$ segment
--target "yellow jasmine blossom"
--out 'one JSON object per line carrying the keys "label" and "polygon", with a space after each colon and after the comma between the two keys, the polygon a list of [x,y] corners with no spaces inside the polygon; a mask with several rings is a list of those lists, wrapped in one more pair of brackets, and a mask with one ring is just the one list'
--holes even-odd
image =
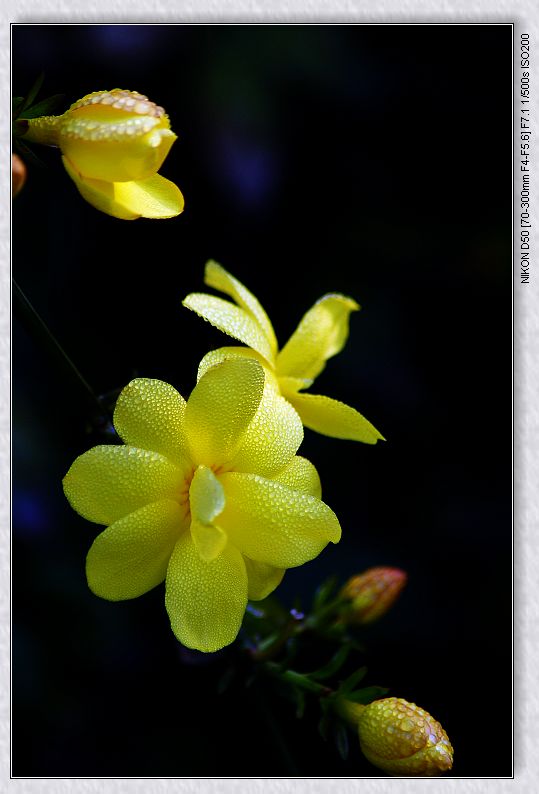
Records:
{"label": "yellow jasmine blossom", "polygon": [[177,137],[170,128],[170,121],[164,110],[139,93],[118,89],[90,93],[76,102],[61,116],[45,116],[27,120],[28,129],[24,136],[28,140],[60,147],[65,168],[83,197],[98,210],[121,219],[131,220],[139,217],[154,218],[168,218],[181,214],[185,201],[178,187],[157,173]]}
{"label": "yellow jasmine blossom", "polygon": [[296,412],[279,410],[276,399],[264,399],[264,369],[254,360],[234,358],[206,371],[186,402],[172,386],[158,380],[134,379],[121,393],[114,411],[114,425],[125,445],[96,446],[76,459],[63,480],[64,491],[73,508],[88,520],[107,526],[91,546],[85,565],[89,587],[97,595],[113,601],[138,597],[166,580],[165,602],[174,634],[185,646],[208,652],[215,651],[232,642],[239,631],[248,599],[263,599],[278,586],[286,568],[298,566],[316,557],[329,542],[338,542],[341,530],[336,516],[321,500],[320,482],[314,465],[295,454],[304,434]]}
{"label": "yellow jasmine blossom", "polygon": [[347,701],[341,702],[338,707],[341,714],[350,724],[357,726],[362,751],[369,761],[379,768],[394,776],[436,776],[451,769],[453,762],[453,748],[444,729],[430,714],[416,705],[401,698],[391,697],[374,701],[367,706]]}
{"label": "yellow jasmine blossom", "polygon": [[350,610],[345,613],[344,618],[351,623],[366,624],[376,621],[390,609],[406,583],[407,574],[400,569],[384,566],[377,566],[368,569],[361,574],[350,578],[341,591],[341,597],[350,600]]}
{"label": "yellow jasmine blossom", "polygon": [[347,339],[350,313],[360,308],[355,301],[340,294],[328,294],[319,299],[304,316],[293,334],[283,348],[279,351],[273,327],[265,311],[253,294],[219,264],[209,260],[205,269],[205,283],[233,298],[235,303],[202,293],[190,293],[182,304],[222,331],[249,347],[226,347],[209,353],[200,364],[199,377],[210,367],[226,358],[237,356],[248,356],[260,362],[267,372],[269,386],[284,397],[295,409],[306,427],[329,436],[374,444],[383,437],[372,424],[353,408],[339,401],[320,395],[303,393],[323,370],[327,360],[342,350]]}

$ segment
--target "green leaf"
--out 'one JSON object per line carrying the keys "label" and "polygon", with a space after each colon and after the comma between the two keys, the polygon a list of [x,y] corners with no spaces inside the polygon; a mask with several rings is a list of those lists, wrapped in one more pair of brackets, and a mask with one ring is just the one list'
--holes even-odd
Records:
{"label": "green leaf", "polygon": [[315,612],[325,605],[334,591],[336,586],[337,578],[333,576],[329,578],[318,587],[315,593],[312,604],[312,611]]}
{"label": "green leaf", "polygon": [[348,693],[352,692],[357,685],[365,676],[367,672],[367,667],[363,666],[350,675],[340,686],[338,691],[340,695],[348,695]]}
{"label": "green leaf", "polygon": [[347,699],[353,702],[366,705],[379,698],[385,695],[389,692],[388,688],[376,686],[370,686],[347,694]]}
{"label": "green leaf", "polygon": [[339,647],[335,654],[326,665],[313,672],[308,674],[311,677],[318,680],[323,680],[332,676],[341,668],[347,657],[350,649],[350,645],[344,645]]}
{"label": "green leaf", "polygon": [[38,94],[42,86],[44,79],[44,73],[41,73],[36,80],[31,88],[24,101],[23,110],[31,106]]}
{"label": "green leaf", "polygon": [[42,101],[22,111],[19,117],[25,119],[36,118],[40,116],[51,115],[65,99],[65,94],[57,94],[42,100]]}
{"label": "green leaf", "polygon": [[349,745],[348,732],[345,726],[342,722],[336,722],[334,728],[334,733],[333,738],[339,754],[343,760],[347,759],[349,752]]}
{"label": "green leaf", "polygon": [[22,107],[24,102],[24,97],[13,97],[12,100],[12,113],[14,118],[16,118],[18,113]]}

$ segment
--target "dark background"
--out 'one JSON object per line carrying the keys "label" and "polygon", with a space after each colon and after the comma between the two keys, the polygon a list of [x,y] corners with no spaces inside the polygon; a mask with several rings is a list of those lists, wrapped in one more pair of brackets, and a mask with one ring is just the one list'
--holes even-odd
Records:
{"label": "dark background", "polygon": [[[180,306],[187,292],[203,290],[203,265],[209,257],[219,261],[261,298],[282,345],[310,305],[326,291],[342,291],[361,302],[345,351],[330,362],[313,389],[358,407],[388,439],[374,447],[307,434],[301,450],[320,470],[325,500],[339,515],[344,538],[311,563],[289,572],[276,594],[289,609],[298,594],[306,607],[318,582],[334,572],[341,581],[373,564],[397,565],[409,572],[409,584],[391,613],[365,633],[369,684],[387,685],[391,693],[418,703],[439,719],[455,746],[454,776],[506,776],[512,774],[511,583],[511,351],[511,26],[498,26],[247,26],[13,26],[13,94],[24,95],[40,72],[46,73],[42,96],[65,93],[65,107],[88,92],[119,87],[139,91],[164,106],[179,137],[160,172],[180,185],[186,199],[186,211],[174,220],[125,222],[100,214],[79,197],[55,150],[40,149],[46,169],[30,168],[28,182],[13,206],[13,275],[97,394],[121,388],[136,374],[170,381],[187,398],[204,352],[231,341]],[[167,625],[163,586],[135,601],[112,604],[94,597],[86,587],[84,557],[99,529],[71,511],[60,482],[75,457],[98,441],[84,393],[13,312],[12,752],[14,776],[379,776],[353,741],[347,763],[318,737],[314,705],[298,723],[290,705],[259,687],[236,682],[224,696],[216,693],[217,682],[231,660],[232,649],[208,657],[184,652]]]}

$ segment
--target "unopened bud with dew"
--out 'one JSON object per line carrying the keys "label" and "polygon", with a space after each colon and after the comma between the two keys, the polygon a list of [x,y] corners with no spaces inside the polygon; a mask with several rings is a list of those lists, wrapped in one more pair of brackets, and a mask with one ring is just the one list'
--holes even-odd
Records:
{"label": "unopened bud with dew", "polygon": [[350,724],[357,728],[362,752],[373,765],[393,776],[437,776],[452,769],[453,760],[453,748],[444,729],[429,713],[416,705],[400,698],[390,697],[374,701],[366,706],[344,700],[338,704],[339,713]]}
{"label": "unopened bud with dew", "polygon": [[136,92],[118,89],[90,93],[76,102],[61,116],[45,116],[26,120],[27,129],[23,136],[26,140],[56,146],[61,150],[64,166],[81,194],[88,202],[101,211],[121,219],[150,218],[170,218],[182,212],[184,204],[183,196],[177,186],[157,173],[177,138],[170,128],[170,121],[163,108]]}
{"label": "unopened bud with dew", "polygon": [[348,580],[341,591],[341,597],[350,601],[350,605],[344,616],[347,622],[361,624],[370,623],[378,619],[388,611],[396,600],[407,581],[407,573],[397,568],[382,566],[368,568],[364,573],[355,576]]}

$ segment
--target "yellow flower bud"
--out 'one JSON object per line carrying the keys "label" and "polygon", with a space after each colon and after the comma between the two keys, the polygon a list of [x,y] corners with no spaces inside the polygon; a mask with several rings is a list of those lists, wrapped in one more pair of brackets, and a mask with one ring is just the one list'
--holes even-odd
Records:
{"label": "yellow flower bud", "polygon": [[443,727],[425,711],[414,704],[400,698],[391,697],[375,701],[364,708],[358,718],[358,729],[361,748],[365,756],[372,764],[394,776],[436,776],[451,769],[453,761],[453,748]]}
{"label": "yellow flower bud", "polygon": [[109,92],[94,92],[75,102],[60,119],[58,125],[59,145],[63,153],[79,173],[88,178],[116,182],[122,182],[143,179],[157,173],[177,136],[171,131],[169,120],[163,109],[139,93],[115,89]]}
{"label": "yellow flower bud", "polygon": [[374,567],[367,570],[362,574],[353,577],[346,583],[341,592],[341,597],[351,600],[351,609],[345,618],[352,623],[365,624],[375,621],[388,611],[402,590],[407,580],[407,574],[398,568],[384,567]]}
{"label": "yellow flower bud", "polygon": [[62,116],[45,116],[29,120],[25,139],[60,147],[65,167],[83,197],[98,209],[119,218],[130,219],[141,217],[166,218],[179,214],[183,209],[183,196],[175,184],[157,174],[177,137],[170,128],[169,119],[164,110],[139,93],[118,89],[90,93],[76,102]]}

